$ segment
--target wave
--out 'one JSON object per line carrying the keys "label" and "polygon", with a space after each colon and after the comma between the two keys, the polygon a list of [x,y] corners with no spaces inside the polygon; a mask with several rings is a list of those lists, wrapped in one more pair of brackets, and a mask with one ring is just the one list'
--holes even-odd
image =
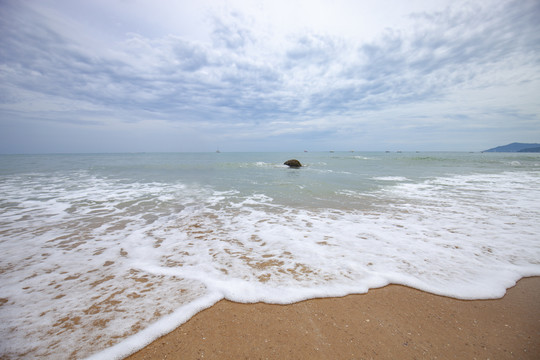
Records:
{"label": "wave", "polygon": [[[494,174],[476,174],[441,176],[419,181],[404,177],[374,176],[384,184],[376,189],[363,191],[340,188],[316,196],[333,198],[337,194],[367,202],[369,207],[340,207],[312,208],[278,200],[282,187],[258,187],[245,191],[230,185],[224,190],[207,185],[179,182],[138,182],[99,176],[89,172],[78,171],[41,175],[15,175],[4,178],[0,185],[0,219],[4,303],[0,308],[4,325],[0,332],[3,354],[14,357],[27,352],[27,356],[86,357],[97,349],[109,349],[95,356],[120,357],[184,322],[196,312],[224,298],[242,302],[290,303],[304,299],[360,293],[391,283],[403,284],[434,293],[463,299],[498,298],[522,276],[540,275],[540,246],[537,241],[540,213],[540,178],[536,172],[517,171]],[[274,166],[265,162],[246,162],[254,166]],[[117,339],[118,346],[108,348],[112,339]]]}
{"label": "wave", "polygon": [[376,180],[385,181],[394,181],[399,182],[404,181],[408,181],[409,179],[405,177],[399,176],[384,176],[380,177],[373,177],[372,179]]}

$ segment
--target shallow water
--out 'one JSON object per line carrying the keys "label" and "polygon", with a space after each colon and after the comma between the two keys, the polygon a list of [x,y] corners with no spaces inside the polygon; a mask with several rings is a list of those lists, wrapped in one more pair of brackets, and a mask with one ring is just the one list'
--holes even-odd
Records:
{"label": "shallow water", "polygon": [[[540,275],[540,156],[535,154],[405,153],[342,153],[254,153],[43,155],[0,156],[0,272],[2,288],[0,315],[2,321],[0,354],[5,357],[82,358],[104,349],[97,357],[113,358],[122,356],[184,322],[195,313],[225,297],[234,301],[288,303],[308,298],[359,293],[391,283],[403,284],[437,294],[466,299],[501,297],[521,276]],[[281,164],[289,158],[298,158],[306,167],[292,170]]]}

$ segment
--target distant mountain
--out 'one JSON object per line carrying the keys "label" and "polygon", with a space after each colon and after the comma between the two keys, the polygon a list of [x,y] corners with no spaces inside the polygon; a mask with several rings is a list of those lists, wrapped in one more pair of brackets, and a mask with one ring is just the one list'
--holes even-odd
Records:
{"label": "distant mountain", "polygon": [[540,152],[540,147],[536,147],[532,148],[528,148],[517,151],[519,152]]}
{"label": "distant mountain", "polygon": [[540,148],[540,144],[536,143],[528,143],[530,144],[524,143],[511,143],[511,144],[500,146],[490,149],[483,151],[486,152],[538,152],[536,151],[524,151],[528,149],[533,150],[537,148]]}

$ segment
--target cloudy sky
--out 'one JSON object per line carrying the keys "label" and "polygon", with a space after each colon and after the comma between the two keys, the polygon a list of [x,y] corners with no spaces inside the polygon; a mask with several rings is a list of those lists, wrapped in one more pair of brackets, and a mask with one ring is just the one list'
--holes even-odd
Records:
{"label": "cloudy sky", "polygon": [[275,0],[271,1],[163,0],[0,0],[0,153],[184,151],[220,151],[369,150],[443,150],[476,151],[512,142],[540,142],[540,1],[383,0],[377,1],[334,0]]}

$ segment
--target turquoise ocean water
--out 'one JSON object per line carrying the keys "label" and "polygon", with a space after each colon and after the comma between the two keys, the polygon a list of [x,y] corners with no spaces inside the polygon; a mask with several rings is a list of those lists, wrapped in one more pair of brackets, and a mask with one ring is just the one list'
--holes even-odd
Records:
{"label": "turquoise ocean water", "polygon": [[[540,154],[499,153],[455,153],[311,152],[307,153],[240,153],[0,155],[0,320],[0,358],[120,358],[184,322],[199,311],[224,298],[242,302],[289,303],[309,298],[360,293],[395,282],[433,293],[464,299],[498,298],[521,277],[540,274]],[[283,162],[294,157],[306,165],[300,169],[288,169]]]}

